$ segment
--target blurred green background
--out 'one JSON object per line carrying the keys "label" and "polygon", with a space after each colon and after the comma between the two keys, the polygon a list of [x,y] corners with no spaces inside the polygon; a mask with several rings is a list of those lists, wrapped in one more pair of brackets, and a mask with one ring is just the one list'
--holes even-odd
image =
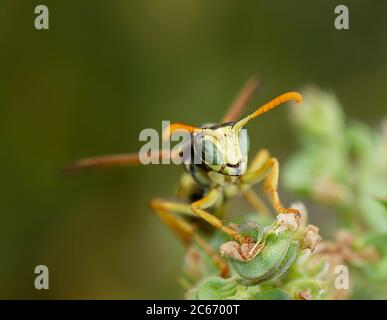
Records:
{"label": "blurred green background", "polygon": [[[154,0],[54,1],[0,0],[0,141],[1,149],[0,298],[182,298],[182,292],[177,281],[183,258],[183,248],[148,208],[148,200],[155,196],[171,197],[182,169],[173,165],[133,167],[88,172],[68,177],[60,177],[56,172],[66,164],[81,157],[139,150],[138,133],[144,128],[161,129],[161,119],[196,124],[218,120],[249,76],[257,71],[265,83],[249,109],[285,91],[299,89],[310,83],[335,91],[348,116],[375,126],[385,112],[382,102],[387,100],[387,1],[256,1]],[[251,152],[265,146],[283,162],[297,148],[286,110],[266,114],[250,126]],[[339,4],[348,4],[350,16],[350,30],[340,32],[334,28],[334,7]],[[46,4],[50,11],[50,30],[38,31],[34,28],[34,7],[39,4]],[[50,272],[50,290],[37,291],[34,287],[34,267],[39,264],[48,265]],[[288,203],[294,198],[289,194],[285,198]]]}

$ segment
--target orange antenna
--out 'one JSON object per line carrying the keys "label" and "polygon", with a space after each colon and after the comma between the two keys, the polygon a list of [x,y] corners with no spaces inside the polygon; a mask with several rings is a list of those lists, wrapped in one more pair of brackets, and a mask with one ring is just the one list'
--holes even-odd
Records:
{"label": "orange antenna", "polygon": [[185,124],[181,123],[172,123],[167,127],[164,129],[162,136],[163,140],[168,140],[172,135],[175,131],[182,130],[189,131],[187,132],[192,133],[196,131],[197,130],[201,130],[201,128],[199,128]]}
{"label": "orange antenna", "polygon": [[287,92],[275,98],[269,102],[265,104],[256,110],[256,111],[242,119],[237,122],[234,126],[234,128],[239,129],[243,127],[245,125],[251,120],[269,111],[282,104],[292,100],[298,103],[302,101],[302,95],[297,92]]}
{"label": "orange antenna", "polygon": [[162,135],[163,140],[169,140],[173,133],[180,130],[184,131],[184,130],[190,133],[201,133],[207,135],[211,135],[216,137],[218,136],[216,132],[217,131],[212,130],[208,128],[204,128],[196,127],[188,125],[181,123],[171,123],[164,131]]}

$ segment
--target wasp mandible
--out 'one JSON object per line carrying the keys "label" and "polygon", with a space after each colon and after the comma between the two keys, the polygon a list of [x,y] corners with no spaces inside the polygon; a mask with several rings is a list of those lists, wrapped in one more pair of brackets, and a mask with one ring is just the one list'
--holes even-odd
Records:
{"label": "wasp mandible", "polygon": [[[252,120],[280,105],[289,101],[302,102],[302,96],[296,92],[287,92],[275,98],[241,119],[239,117],[252,97],[259,85],[259,80],[253,76],[245,85],[219,124],[208,124],[198,127],[180,123],[172,123],[163,134],[163,139],[170,139],[172,134],[179,130],[189,130],[193,142],[185,146],[192,149],[192,155],[198,157],[203,160],[199,163],[185,159],[183,163],[185,171],[181,179],[176,197],[185,202],[169,201],[157,198],[151,200],[150,205],[153,210],[173,231],[187,246],[194,241],[210,256],[223,275],[227,273],[228,269],[222,258],[205,240],[199,233],[197,229],[197,218],[201,218],[215,228],[221,230],[240,243],[247,243],[252,241],[249,237],[243,236],[231,225],[225,225],[223,221],[224,215],[224,204],[231,198],[240,193],[259,213],[269,212],[260,197],[253,191],[252,186],[263,180],[264,190],[276,211],[283,214],[300,214],[298,210],[290,208],[284,208],[281,204],[278,192],[279,166],[278,160],[265,149],[258,151],[248,167],[249,138],[245,126]],[[139,154],[131,153],[89,158],[79,160],[69,169],[76,169],[140,164]],[[160,150],[154,157],[182,157],[183,152],[174,152]]]}

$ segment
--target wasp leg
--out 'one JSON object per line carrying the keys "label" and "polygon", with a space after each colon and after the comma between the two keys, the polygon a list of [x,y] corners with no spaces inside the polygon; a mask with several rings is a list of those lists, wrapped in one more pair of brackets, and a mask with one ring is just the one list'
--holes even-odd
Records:
{"label": "wasp leg", "polygon": [[151,201],[151,207],[166,225],[170,227],[175,234],[181,239],[184,245],[188,246],[193,241],[210,257],[219,270],[221,276],[226,277],[229,273],[229,269],[227,264],[224,260],[206,241],[206,240],[197,233],[194,226],[180,217],[175,216],[171,212],[181,213],[183,214],[194,215],[189,205],[170,202],[159,199],[155,199]]}
{"label": "wasp leg", "polygon": [[221,277],[225,277],[229,276],[230,272],[228,265],[224,259],[210,246],[206,240],[199,235],[199,234],[195,233],[193,236],[194,241],[199,245],[212,260],[219,270]]}
{"label": "wasp leg", "polygon": [[248,186],[247,188],[243,188],[241,192],[246,201],[250,203],[250,205],[254,208],[257,213],[262,214],[266,216],[270,216],[270,212],[268,208],[256,192],[255,192]]}
{"label": "wasp leg", "polygon": [[[251,186],[245,185],[241,187],[241,192],[243,196],[251,205],[258,213],[263,214],[269,216],[270,211],[262,200],[260,196],[252,190]],[[261,167],[270,157],[270,152],[266,149],[262,149],[257,152],[250,165],[247,172],[252,172],[256,170]]]}
{"label": "wasp leg", "polygon": [[259,78],[255,77],[251,77],[247,82],[231,105],[221,121],[221,123],[233,121],[237,121],[253,95],[256,91],[260,84]]}
{"label": "wasp leg", "polygon": [[266,149],[260,149],[256,154],[250,164],[247,172],[251,172],[255,171],[263,166],[270,158],[271,157],[269,151]]}
{"label": "wasp leg", "polygon": [[278,190],[279,168],[279,164],[276,158],[272,157],[265,162],[261,167],[247,173],[241,177],[241,183],[244,184],[251,185],[259,182],[264,179],[264,190],[267,194],[272,203],[273,207],[280,213],[284,213],[301,214],[298,210],[290,208],[286,208],[282,207],[279,197]]}
{"label": "wasp leg", "polygon": [[159,199],[154,199],[150,202],[150,206],[153,210],[161,219],[180,239],[185,245],[189,245],[192,239],[192,235],[194,231],[194,227],[186,221],[182,219],[177,219],[171,212],[189,215],[194,216],[189,206],[185,204],[166,201]]}
{"label": "wasp leg", "polygon": [[229,227],[225,226],[221,220],[213,215],[204,210],[210,207],[218,200],[220,195],[220,191],[216,188],[214,188],[205,196],[202,199],[198,200],[191,204],[191,208],[194,213],[201,218],[206,221],[217,229],[221,230],[236,240],[241,243],[245,240],[245,237],[241,236],[238,232]]}

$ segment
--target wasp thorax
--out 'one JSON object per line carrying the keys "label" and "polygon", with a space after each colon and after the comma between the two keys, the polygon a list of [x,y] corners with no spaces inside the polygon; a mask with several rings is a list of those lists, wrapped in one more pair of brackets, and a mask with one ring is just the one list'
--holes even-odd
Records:
{"label": "wasp thorax", "polygon": [[236,176],[242,175],[246,172],[247,164],[247,160],[249,145],[247,130],[243,128],[238,130],[234,129],[232,125],[227,125],[225,126],[219,126],[214,129],[209,128],[204,131],[195,135],[194,139],[194,151],[200,157],[202,161],[209,169],[225,175]]}

